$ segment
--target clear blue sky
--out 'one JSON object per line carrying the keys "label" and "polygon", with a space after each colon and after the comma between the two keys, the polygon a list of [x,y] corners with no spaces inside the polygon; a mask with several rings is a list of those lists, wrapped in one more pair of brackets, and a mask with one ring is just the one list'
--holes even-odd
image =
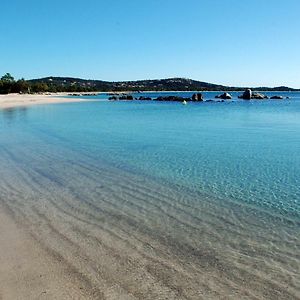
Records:
{"label": "clear blue sky", "polygon": [[23,77],[27,79],[52,75],[109,80],[127,80],[174,77],[186,77],[209,82],[238,86],[269,86],[286,85],[300,88],[300,0],[294,0],[154,0],[51,0],[1,0],[0,15],[0,74],[10,72],[17,78]]}

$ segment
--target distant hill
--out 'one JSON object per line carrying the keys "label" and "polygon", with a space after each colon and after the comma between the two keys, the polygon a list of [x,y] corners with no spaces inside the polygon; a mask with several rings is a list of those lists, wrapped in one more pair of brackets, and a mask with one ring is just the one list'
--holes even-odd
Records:
{"label": "distant hill", "polygon": [[[249,87],[232,87],[215,84],[199,81],[183,78],[177,78],[159,79],[149,80],[127,81],[112,82],[97,80],[89,80],[77,78],[65,77],[48,77],[44,78],[28,80],[29,83],[34,84],[43,84],[48,86],[49,90],[66,91],[242,91]],[[282,86],[273,88],[267,87],[252,87],[253,90],[262,91],[299,91],[300,89],[294,89]]]}

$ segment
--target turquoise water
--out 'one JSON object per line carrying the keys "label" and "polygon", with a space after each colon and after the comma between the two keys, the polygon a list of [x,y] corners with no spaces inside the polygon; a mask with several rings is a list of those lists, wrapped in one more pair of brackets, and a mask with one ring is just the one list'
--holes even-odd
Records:
{"label": "turquoise water", "polygon": [[[295,277],[293,287],[297,286],[298,264],[300,209],[300,93],[288,93],[289,99],[282,101],[236,101],[221,103],[190,103],[184,107],[181,103],[158,103],[150,101],[108,102],[103,95],[92,99],[100,101],[9,109],[0,111],[0,164],[2,176],[2,183],[25,182],[26,178],[11,174],[6,161],[11,160],[15,166],[21,166],[24,173],[27,169],[38,170],[58,186],[66,185],[80,196],[81,202],[97,189],[97,179],[89,180],[90,173],[103,169],[128,176],[136,181],[141,180],[140,189],[144,188],[154,193],[153,189],[159,189],[171,198],[171,210],[182,206],[192,210],[188,218],[201,218],[203,224],[191,219],[197,227],[200,223],[206,228],[210,228],[212,233],[218,231],[217,226],[240,226],[235,233],[223,234],[222,243],[207,240],[206,246],[221,250],[221,245],[242,253],[241,239],[233,246],[227,246],[239,236],[247,236],[247,243],[263,243],[265,237],[271,238],[266,243],[269,255],[274,250],[271,262],[281,253],[287,261],[278,263],[284,269],[287,265],[290,273],[287,278]],[[183,239],[184,233],[164,221],[163,213],[155,220],[144,211],[148,200],[146,194],[140,211],[146,224],[159,223],[157,231],[167,232],[175,239]],[[85,194],[79,184],[81,175],[71,171],[67,175],[65,171],[85,162],[91,171],[82,171],[83,180],[89,188]],[[124,208],[125,202],[125,196],[116,205]],[[117,182],[126,187],[120,175]],[[215,93],[207,93],[206,97],[214,98]],[[162,210],[170,210],[158,202]],[[199,236],[193,236],[194,246]],[[123,189],[118,195],[129,193]],[[110,193],[112,198],[115,192],[113,187]],[[148,207],[154,204],[152,197]],[[288,262],[287,253],[293,261]],[[284,280],[280,274],[277,281]],[[97,194],[92,200],[97,202]],[[130,193],[136,193],[133,187]],[[210,213],[214,217],[209,221]],[[263,272],[271,271],[267,268]]]}
{"label": "turquoise water", "polygon": [[[25,109],[16,112],[16,120],[13,112],[3,112],[1,137],[7,140],[11,129],[18,134],[27,133],[57,138],[70,146],[95,157],[106,160],[122,168],[167,181],[172,184],[177,184],[190,189],[226,200],[230,199],[258,206],[265,209],[274,209],[274,212],[287,217],[300,217],[300,94],[298,99],[282,101],[219,103],[190,104],[185,107],[178,103],[128,102],[93,102],[74,104],[63,104],[52,106],[43,106]],[[8,132],[6,126],[10,127]]]}

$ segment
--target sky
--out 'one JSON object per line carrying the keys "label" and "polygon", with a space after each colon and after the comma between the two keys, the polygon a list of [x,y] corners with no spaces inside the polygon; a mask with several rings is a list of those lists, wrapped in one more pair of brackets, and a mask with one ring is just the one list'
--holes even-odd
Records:
{"label": "sky", "polygon": [[80,0],[1,0],[0,15],[0,75],[9,72],[15,77],[29,79],[50,76],[64,76],[113,81],[181,77],[233,86],[278,86],[282,85],[300,88],[300,0],[127,0]]}

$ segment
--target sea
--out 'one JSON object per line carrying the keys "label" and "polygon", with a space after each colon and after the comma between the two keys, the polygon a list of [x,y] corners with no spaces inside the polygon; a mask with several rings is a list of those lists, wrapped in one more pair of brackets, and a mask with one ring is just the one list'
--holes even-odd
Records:
{"label": "sea", "polygon": [[[204,97],[215,101],[183,104],[178,102],[134,101],[109,101],[107,94],[86,97],[84,102],[29,106],[0,110],[0,203],[43,247],[56,254],[89,281],[95,294],[114,299],[300,299],[300,92],[265,92],[266,96],[283,95],[285,100],[258,100],[248,101],[237,99],[240,93],[232,92],[233,99],[218,103],[214,97],[221,92],[205,92]],[[154,98],[163,95],[192,96],[192,92],[137,93],[134,97],[147,96]]]}

